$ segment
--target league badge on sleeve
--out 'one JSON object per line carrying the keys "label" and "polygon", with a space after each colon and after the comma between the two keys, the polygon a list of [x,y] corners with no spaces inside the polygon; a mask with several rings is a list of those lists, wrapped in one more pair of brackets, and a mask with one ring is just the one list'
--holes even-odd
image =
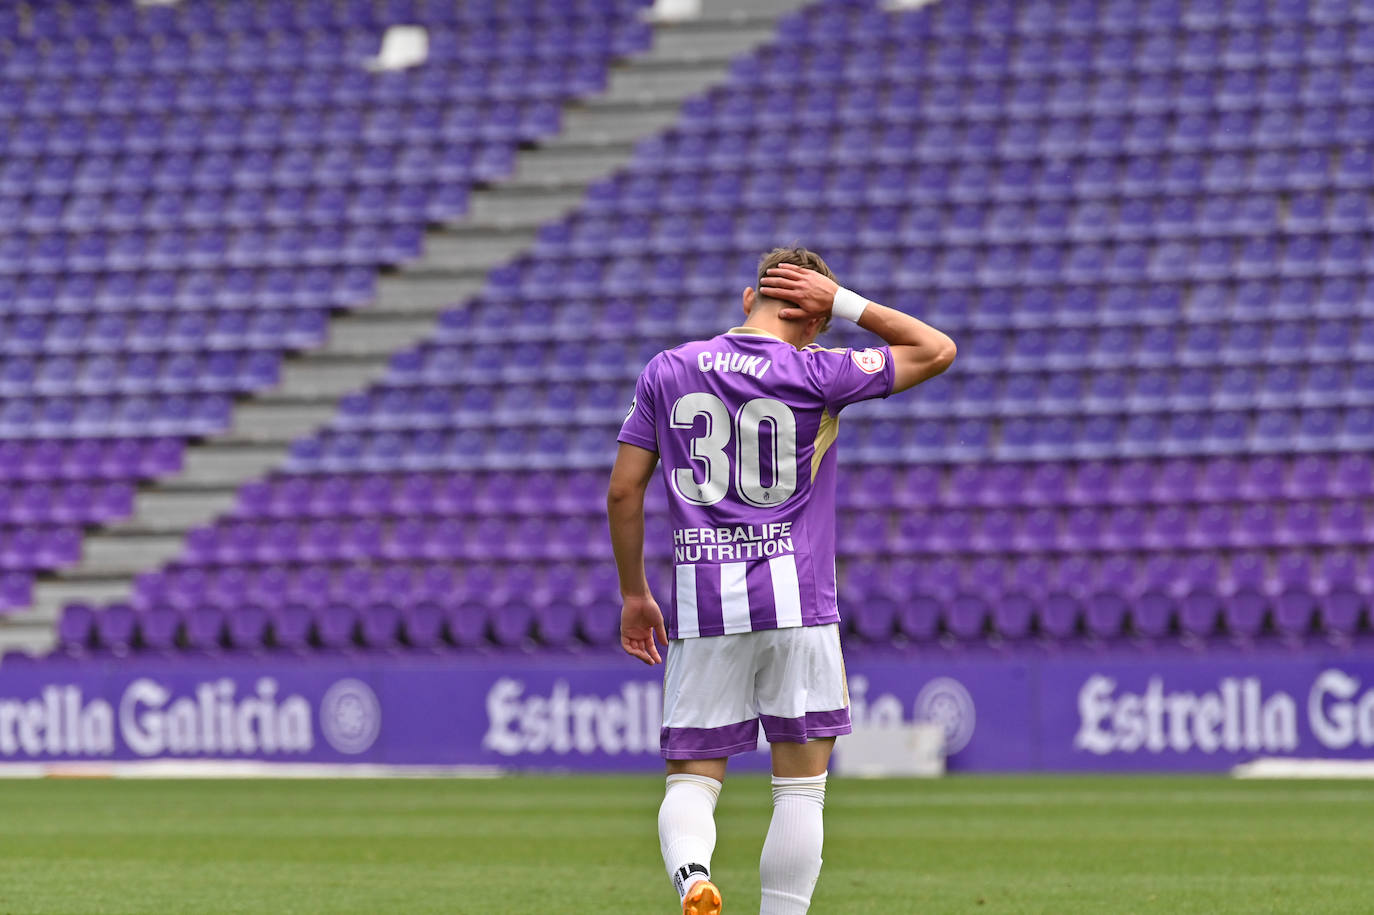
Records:
{"label": "league badge on sleeve", "polygon": [[851,358],[861,371],[867,374],[876,374],[884,368],[886,360],[885,354],[879,349],[867,348],[869,349],[851,351]]}
{"label": "league badge on sleeve", "polygon": [[634,413],[637,405],[637,397],[632,399],[631,403],[622,422],[627,422]]}

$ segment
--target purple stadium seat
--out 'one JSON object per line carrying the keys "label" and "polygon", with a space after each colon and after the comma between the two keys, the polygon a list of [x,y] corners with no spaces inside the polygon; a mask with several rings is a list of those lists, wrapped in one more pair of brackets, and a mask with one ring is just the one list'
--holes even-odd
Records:
{"label": "purple stadium seat", "polygon": [[169,651],[175,648],[182,629],[182,619],[176,610],[169,607],[159,607],[155,606],[139,614],[137,618],[138,643],[143,650],[162,652]]}
{"label": "purple stadium seat", "polygon": [[557,602],[536,605],[534,609],[534,621],[535,629],[542,644],[554,647],[565,646],[574,642],[578,619],[570,606]]}
{"label": "purple stadium seat", "polygon": [[225,640],[226,630],[226,620],[224,612],[218,607],[212,606],[195,607],[184,615],[184,632],[186,647],[207,652],[219,649]]}
{"label": "purple stadium seat", "polygon": [[461,647],[469,647],[485,642],[488,624],[486,607],[473,602],[463,603],[445,608],[445,628],[452,643]]}
{"label": "purple stadium seat", "polygon": [[271,643],[274,648],[290,651],[300,651],[308,648],[312,624],[312,615],[309,607],[293,603],[269,605],[268,616],[271,635]]}
{"label": "purple stadium seat", "polygon": [[1281,634],[1302,635],[1307,633],[1315,620],[1318,603],[1314,590],[1313,571],[1310,557],[1300,552],[1281,555],[1276,564],[1275,574],[1277,593],[1274,598],[1273,613],[1275,627]]}
{"label": "purple stadium seat", "polygon": [[945,597],[935,593],[915,593],[896,605],[896,618],[898,630],[907,637],[918,642],[931,641],[936,635],[944,612],[943,608]]}
{"label": "purple stadium seat", "polygon": [[413,649],[422,650],[433,650],[439,647],[442,640],[443,612],[437,604],[429,602],[409,604],[402,610],[401,628],[403,640]]}
{"label": "purple stadium seat", "polygon": [[890,641],[897,625],[899,603],[888,597],[878,594],[871,594],[847,603],[845,612],[849,626],[854,633],[867,641],[880,642]]}
{"label": "purple stadium seat", "polygon": [[1330,553],[1323,557],[1320,573],[1321,599],[1319,605],[1319,615],[1322,628],[1328,632],[1349,635],[1354,633],[1364,622],[1368,606],[1366,587],[1362,586],[1355,557],[1348,553]]}
{"label": "purple stadium seat", "polygon": [[1036,601],[1025,595],[1012,592],[1003,595],[992,603],[992,626],[995,632],[1004,638],[1015,640],[1024,638],[1030,634],[1033,620],[1037,611]]}
{"label": "purple stadium seat", "polygon": [[402,616],[397,607],[389,603],[374,603],[364,608],[360,614],[359,625],[359,632],[363,646],[375,649],[395,648],[400,637]]}
{"label": "purple stadium seat", "polygon": [[977,638],[982,636],[991,616],[988,605],[980,596],[968,594],[961,594],[954,597],[945,608],[945,628],[957,637],[965,640]]}
{"label": "purple stadium seat", "polygon": [[1258,635],[1264,625],[1271,603],[1266,587],[1264,561],[1262,555],[1251,553],[1241,553],[1231,559],[1229,579],[1222,582],[1224,596],[1223,607],[1224,622],[1228,631],[1235,635],[1250,637]]}
{"label": "purple stadium seat", "polygon": [[580,604],[576,609],[578,629],[583,638],[588,642],[595,645],[608,645],[616,643],[619,637],[619,608],[609,601],[600,602]]}
{"label": "purple stadium seat", "polygon": [[96,616],[92,608],[85,604],[70,604],[65,606],[59,619],[57,636],[60,649],[68,653],[78,654],[86,650],[92,645],[96,632]]}
{"label": "purple stadium seat", "polygon": [[268,641],[269,616],[261,606],[249,604],[235,608],[227,614],[226,633],[227,645],[231,648],[242,651],[260,650]]}
{"label": "purple stadium seat", "polygon": [[354,646],[359,626],[359,614],[356,608],[347,604],[333,603],[321,606],[313,612],[315,637],[320,647],[329,650],[348,650]]}

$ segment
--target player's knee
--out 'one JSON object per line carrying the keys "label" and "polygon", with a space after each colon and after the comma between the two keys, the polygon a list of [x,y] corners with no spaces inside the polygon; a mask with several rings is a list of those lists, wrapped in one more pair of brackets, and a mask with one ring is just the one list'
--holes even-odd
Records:
{"label": "player's knee", "polygon": [[772,774],[777,777],[786,778],[811,778],[826,774],[835,738],[819,738],[803,743],[778,742],[771,744]]}

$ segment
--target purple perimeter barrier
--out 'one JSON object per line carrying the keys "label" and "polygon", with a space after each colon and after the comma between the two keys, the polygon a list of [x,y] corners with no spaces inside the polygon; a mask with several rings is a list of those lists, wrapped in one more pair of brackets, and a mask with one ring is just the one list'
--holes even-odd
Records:
{"label": "purple perimeter barrier", "polygon": [[[517,769],[658,770],[659,678],[629,659],[503,657],[420,660],[378,654],[340,658],[56,660],[0,666],[0,761],[84,761],[189,758],[436,765],[494,765]],[[982,658],[855,656],[848,667],[855,722],[935,720],[945,727],[954,771],[1021,771],[1220,770],[1258,756],[1368,758],[1374,744],[1374,650],[1344,652],[1215,652],[1207,655],[1114,653]],[[736,758],[734,768],[762,769],[768,757],[762,752]]]}

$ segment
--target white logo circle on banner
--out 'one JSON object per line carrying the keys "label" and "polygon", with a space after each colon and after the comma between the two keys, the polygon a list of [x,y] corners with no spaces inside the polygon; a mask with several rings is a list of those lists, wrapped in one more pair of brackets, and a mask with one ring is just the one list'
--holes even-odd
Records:
{"label": "white logo circle on banner", "polygon": [[915,716],[918,721],[926,721],[938,724],[944,729],[946,755],[953,755],[966,747],[973,735],[976,721],[975,707],[971,695],[959,681],[946,677],[939,677],[930,681],[922,687],[915,700]]}
{"label": "white logo circle on banner", "polygon": [[367,684],[355,679],[346,679],[335,682],[327,691],[321,701],[319,714],[321,731],[328,744],[341,753],[353,755],[363,753],[372,746],[379,734],[381,722],[381,707],[376,695]]}

